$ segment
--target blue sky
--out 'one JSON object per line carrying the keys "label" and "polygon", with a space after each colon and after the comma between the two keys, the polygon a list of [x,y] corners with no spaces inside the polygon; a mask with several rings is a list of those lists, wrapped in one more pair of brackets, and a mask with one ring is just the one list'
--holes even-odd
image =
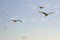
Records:
{"label": "blue sky", "polygon": [[[21,36],[27,36],[27,38],[25,39],[23,40],[56,40],[60,40],[60,13],[59,15],[60,11],[60,0],[0,0],[0,40],[22,40],[24,39],[20,39],[22,38],[19,36],[23,35]],[[56,12],[52,14],[47,17],[44,17],[44,15],[38,13],[38,11],[51,12]],[[16,23],[11,22],[10,19],[13,17],[15,17],[24,21],[21,23],[18,22]],[[40,9],[36,6],[45,6],[45,8],[44,9]],[[4,27],[7,27],[7,29],[4,29]]]}

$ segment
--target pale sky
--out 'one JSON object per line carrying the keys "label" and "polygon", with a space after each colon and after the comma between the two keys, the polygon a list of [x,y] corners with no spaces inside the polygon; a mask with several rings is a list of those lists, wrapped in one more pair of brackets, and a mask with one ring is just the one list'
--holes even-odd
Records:
{"label": "pale sky", "polygon": [[[60,40],[60,0],[0,0],[0,40]],[[49,12],[47,13],[52,12],[56,12],[46,17],[44,17],[44,15],[37,13],[40,11]],[[15,23],[10,21],[11,18],[12,20],[12,17],[15,17],[24,21],[22,23],[20,22]],[[36,6],[44,6],[45,8],[44,9],[40,9]],[[20,35],[21,36],[27,36],[26,39],[21,39]],[[4,27],[7,27],[5,30]]]}

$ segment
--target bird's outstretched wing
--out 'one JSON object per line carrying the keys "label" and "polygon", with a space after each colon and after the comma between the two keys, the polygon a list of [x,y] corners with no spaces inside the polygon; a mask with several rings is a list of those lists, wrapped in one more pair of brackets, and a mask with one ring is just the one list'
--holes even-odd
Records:
{"label": "bird's outstretched wing", "polygon": [[21,20],[16,20],[22,22],[24,21]]}
{"label": "bird's outstretched wing", "polygon": [[39,10],[39,13],[44,14],[46,16],[47,16],[49,15],[45,12],[40,12]]}
{"label": "bird's outstretched wing", "polygon": [[54,12],[49,12],[51,13],[47,13],[49,14],[56,13]]}

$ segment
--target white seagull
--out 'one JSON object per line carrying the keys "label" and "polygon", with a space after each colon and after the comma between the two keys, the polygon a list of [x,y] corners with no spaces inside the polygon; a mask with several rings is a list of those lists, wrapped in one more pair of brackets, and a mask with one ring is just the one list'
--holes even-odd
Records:
{"label": "white seagull", "polygon": [[24,22],[22,20],[15,18],[13,18],[9,21],[18,22]]}

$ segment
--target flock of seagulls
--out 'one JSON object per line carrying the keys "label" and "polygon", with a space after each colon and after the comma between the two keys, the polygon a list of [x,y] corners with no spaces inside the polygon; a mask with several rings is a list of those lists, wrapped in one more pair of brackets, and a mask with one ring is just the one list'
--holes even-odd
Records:
{"label": "flock of seagulls", "polygon": [[[39,10],[39,13],[44,15],[46,17],[51,14],[55,12],[48,12],[50,13],[44,12],[40,12]],[[19,22],[17,21],[22,22],[24,21],[14,18],[16,19],[12,19],[11,21],[15,22]],[[26,39],[26,36],[19,36],[23,39]],[[37,6],[41,9],[43,9],[45,7],[41,6]]]}
{"label": "flock of seagulls", "polygon": [[[44,15],[46,17],[51,14],[55,12],[45,13],[47,12],[40,12],[39,10],[39,13]],[[23,21],[15,18],[9,21],[18,22],[23,22]],[[43,7],[45,6],[36,6],[39,7],[41,9],[45,8]]]}
{"label": "flock of seagulls", "polygon": [[[40,12],[39,10],[39,13],[44,15],[46,17],[51,14],[55,12],[48,12],[50,13],[44,12]],[[16,23],[17,22],[23,22],[23,21],[19,19],[14,18],[9,21],[11,21]],[[46,8],[43,6],[36,6],[40,9]]]}
{"label": "flock of seagulls", "polygon": [[[45,17],[53,13],[55,12],[48,12],[50,13],[42,12],[39,11],[39,13],[44,15]],[[13,22],[15,23],[18,22],[24,22],[22,20],[14,18],[14,19],[9,20]],[[43,9],[45,7],[41,6],[37,6],[41,9]],[[21,36],[22,39],[26,39],[26,36]],[[7,27],[4,27],[5,30]]]}
{"label": "flock of seagulls", "polygon": [[[54,13],[56,12],[48,12],[50,13],[45,12],[41,11],[43,12],[40,11],[37,13],[42,14],[46,17],[51,14]],[[20,19],[16,19],[18,18],[13,17],[13,19],[9,20],[15,23],[18,22],[24,22]],[[38,9],[42,9],[46,7],[41,6],[36,6],[40,8]],[[22,39],[23,39],[27,38],[22,36],[21,35]],[[7,29],[7,27],[4,27],[4,29]]]}
{"label": "flock of seagulls", "polygon": [[[48,13],[44,12],[40,12],[39,10],[39,13],[44,15],[46,17],[51,14],[54,13],[56,12],[50,12]],[[45,7],[41,6],[37,6],[41,9],[43,9]],[[23,22],[20,20],[13,20],[11,21],[17,22],[18,21]],[[26,39],[26,36],[21,36],[22,39]]]}

